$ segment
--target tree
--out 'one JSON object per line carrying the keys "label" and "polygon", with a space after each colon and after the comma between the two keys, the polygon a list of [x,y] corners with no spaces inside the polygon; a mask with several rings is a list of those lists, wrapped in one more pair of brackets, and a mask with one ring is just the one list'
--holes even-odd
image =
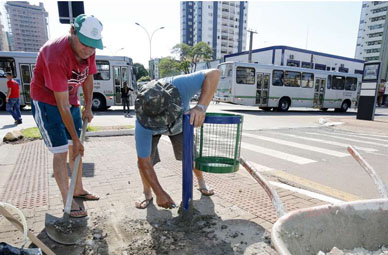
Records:
{"label": "tree", "polygon": [[143,76],[137,80],[137,82],[150,81],[151,81],[151,78],[147,75],[148,76]]}
{"label": "tree", "polygon": [[148,72],[143,65],[139,63],[135,63],[133,66],[133,68],[136,78],[136,80],[138,80],[142,77],[150,75],[149,74]]}
{"label": "tree", "polygon": [[177,75],[179,75],[181,72],[180,67],[180,63],[176,60],[171,57],[165,57],[167,58],[162,58],[159,63],[159,68],[160,76],[161,78],[166,77]]}
{"label": "tree", "polygon": [[190,67],[195,70],[196,64],[201,61],[208,61],[212,59],[213,51],[207,43],[203,42],[199,42],[193,46],[190,46],[186,44],[182,43],[175,45],[172,50],[172,53],[177,54],[179,55],[182,65],[181,64],[182,69],[180,69],[186,73],[190,73]]}

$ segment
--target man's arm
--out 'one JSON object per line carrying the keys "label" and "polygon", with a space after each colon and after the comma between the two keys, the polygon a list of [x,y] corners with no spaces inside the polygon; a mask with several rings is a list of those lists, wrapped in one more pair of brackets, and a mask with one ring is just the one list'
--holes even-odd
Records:
{"label": "man's arm", "polygon": [[[202,86],[201,93],[200,97],[198,101],[198,104],[203,105],[207,108],[207,107],[211,101],[218,86],[219,79],[220,75],[220,71],[217,69],[210,69],[206,71],[205,72],[205,79]],[[190,123],[197,127],[201,126],[203,123],[206,115],[206,111],[197,106],[190,110]]]}
{"label": "man's arm", "polygon": [[65,92],[54,92],[55,100],[56,98],[57,107],[60,113],[63,122],[66,128],[70,135],[73,142],[73,158],[74,160],[79,153],[83,156],[84,149],[83,146],[80,141],[74,125],[73,119],[70,111],[69,98],[68,91],[63,91]]}
{"label": "man's arm", "polygon": [[144,158],[138,157],[138,166],[141,173],[157,196],[157,204],[162,207],[165,208],[173,208],[174,205],[175,207],[175,203],[168,194],[164,191],[159,182],[151,162],[151,157]]}
{"label": "man's arm", "polygon": [[85,81],[82,86],[83,91],[85,106],[84,110],[82,113],[82,119],[88,118],[88,121],[91,122],[93,118],[93,114],[91,109],[92,105],[93,93],[93,75],[88,75],[87,79]]}
{"label": "man's arm", "polygon": [[10,95],[12,90],[11,87],[8,87],[7,95],[6,98],[6,102],[8,102],[9,98]]}

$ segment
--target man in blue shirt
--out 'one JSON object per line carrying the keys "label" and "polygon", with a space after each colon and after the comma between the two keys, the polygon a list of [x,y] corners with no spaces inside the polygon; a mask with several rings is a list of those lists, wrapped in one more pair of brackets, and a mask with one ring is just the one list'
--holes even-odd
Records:
{"label": "man in blue shirt", "polygon": [[[135,102],[136,116],[135,133],[136,147],[138,158],[138,165],[142,180],[144,189],[145,200],[136,203],[136,207],[140,209],[144,209],[153,201],[152,189],[157,197],[157,204],[164,208],[171,208],[175,206],[175,202],[171,198],[163,189],[158,180],[153,166],[160,161],[157,145],[161,135],[168,135],[173,146],[175,156],[177,160],[182,160],[183,143],[182,124],[182,119],[183,113],[189,112],[190,116],[190,123],[196,127],[201,126],[204,121],[207,107],[211,101],[217,88],[220,74],[219,70],[215,69],[210,69],[186,75],[182,75],[151,82],[141,87]],[[197,178],[200,192],[204,195],[214,195],[213,190],[208,190],[201,171],[194,169],[194,172]],[[198,91],[201,91],[201,95],[196,106],[190,110],[189,104],[191,99]]]}

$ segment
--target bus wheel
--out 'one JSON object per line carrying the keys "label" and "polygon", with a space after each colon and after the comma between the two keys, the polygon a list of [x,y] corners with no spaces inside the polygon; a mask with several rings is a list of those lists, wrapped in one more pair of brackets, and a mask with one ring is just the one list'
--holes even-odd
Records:
{"label": "bus wheel", "polygon": [[102,111],[106,109],[106,104],[105,99],[102,95],[98,94],[94,94],[93,96],[92,105],[92,110],[98,111]]}
{"label": "bus wheel", "polygon": [[340,112],[346,112],[348,110],[349,106],[349,104],[347,100],[345,100],[342,104],[340,110]]}
{"label": "bus wheel", "polygon": [[5,110],[6,108],[6,102],[5,97],[4,95],[0,93],[0,110]]}
{"label": "bus wheel", "polygon": [[271,107],[259,107],[261,110],[266,111],[266,112],[271,111]]}
{"label": "bus wheel", "polygon": [[329,109],[327,108],[321,108],[320,110],[324,112],[325,112]]}
{"label": "bus wheel", "polygon": [[279,103],[278,110],[278,111],[283,112],[284,112],[288,110],[290,106],[290,102],[289,99],[285,98],[282,98]]}

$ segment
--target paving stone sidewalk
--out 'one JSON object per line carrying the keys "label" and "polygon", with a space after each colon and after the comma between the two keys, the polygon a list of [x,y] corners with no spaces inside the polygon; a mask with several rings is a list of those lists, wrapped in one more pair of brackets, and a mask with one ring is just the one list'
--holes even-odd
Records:
{"label": "paving stone sidewalk", "polygon": [[[134,208],[134,203],[142,194],[142,186],[138,172],[134,136],[122,136],[118,137],[88,137],[85,146],[83,181],[87,189],[101,196],[100,202],[85,202],[84,205],[88,211],[90,220],[95,220],[95,215],[124,214],[140,219],[148,219],[153,212],[154,217],[177,216],[177,209],[166,210],[156,207],[149,210],[138,210]],[[63,207],[59,192],[52,172],[52,154],[47,151],[41,140],[15,145],[20,146],[18,158],[8,179],[0,189],[0,201],[10,203],[21,209],[27,218],[28,226],[33,233],[40,236],[44,235],[44,221],[46,212],[61,217]],[[217,192],[213,197],[204,199],[196,189],[196,182],[194,188],[194,201],[200,205],[200,212],[210,211],[225,220],[238,220],[249,221],[270,232],[272,226],[277,219],[275,210],[265,192],[245,170],[241,170],[233,174],[205,174],[206,182]],[[175,160],[170,144],[162,140],[160,143],[161,161],[156,167],[156,171],[161,184],[178,204],[181,202],[182,192],[181,162]],[[288,211],[300,208],[310,207],[327,203],[282,189],[276,188]],[[0,240],[19,246],[23,243],[22,235],[6,220],[0,216]],[[277,254],[273,249],[267,247],[262,254]],[[50,246],[58,249],[56,245]]]}

